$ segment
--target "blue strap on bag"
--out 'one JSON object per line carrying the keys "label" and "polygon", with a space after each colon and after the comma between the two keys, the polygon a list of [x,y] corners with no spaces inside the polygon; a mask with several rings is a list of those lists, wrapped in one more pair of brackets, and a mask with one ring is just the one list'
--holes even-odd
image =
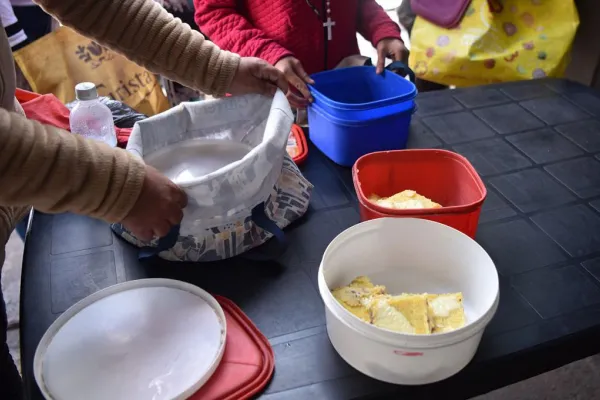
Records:
{"label": "blue strap on bag", "polygon": [[395,61],[386,66],[386,70],[397,74],[404,77],[408,76],[410,81],[415,84],[416,77],[414,71],[404,63],[400,61]]}
{"label": "blue strap on bag", "polygon": [[241,255],[242,258],[255,261],[271,261],[277,259],[286,251],[288,244],[284,232],[277,225],[277,224],[268,217],[265,212],[265,203],[260,203],[259,205],[253,208],[251,217],[253,222],[259,227],[265,231],[271,233],[273,236],[273,241],[268,241],[262,245],[252,249],[249,251]]}
{"label": "blue strap on bag", "polygon": [[148,246],[141,248],[138,256],[139,260],[143,260],[154,257],[163,251],[168,250],[174,247],[179,237],[180,226],[177,225],[172,227],[169,233],[165,236],[159,239],[158,243],[156,247]]}

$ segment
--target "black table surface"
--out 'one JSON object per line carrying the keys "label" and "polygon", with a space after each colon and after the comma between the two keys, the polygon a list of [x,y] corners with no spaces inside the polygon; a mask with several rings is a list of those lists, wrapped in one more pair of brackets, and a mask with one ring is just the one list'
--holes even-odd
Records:
{"label": "black table surface", "polygon": [[324,317],[324,308],[317,291],[317,270],[325,247],[341,231],[360,221],[350,169],[336,166],[312,146],[303,172],[315,187],[309,211],[303,219],[286,230],[291,246],[278,262],[260,263],[237,259],[208,264],[178,264],[158,260],[142,263],[137,259],[137,250],[112,234],[107,224],[84,217],[67,214],[53,216],[35,213],[25,247],[21,308],[21,340],[24,377],[30,399],[42,399],[32,374],[33,355],[41,337],[52,322],[71,305],[98,290],[123,281],[151,277],[165,277],[186,281],[234,300],[269,339],[275,352],[275,375],[263,395],[265,399],[275,399],[430,398],[439,392],[446,399],[471,397],[544,372],[600,351],[600,95],[585,87],[564,80],[545,80],[422,94],[418,100],[418,112],[413,118],[409,147],[444,147],[467,156],[482,176],[489,192],[482,212],[477,240],[493,257],[500,275],[501,289],[499,310],[485,333],[473,362],[459,374],[440,383],[419,387],[396,386],[375,381],[354,370],[339,357],[328,340]]}

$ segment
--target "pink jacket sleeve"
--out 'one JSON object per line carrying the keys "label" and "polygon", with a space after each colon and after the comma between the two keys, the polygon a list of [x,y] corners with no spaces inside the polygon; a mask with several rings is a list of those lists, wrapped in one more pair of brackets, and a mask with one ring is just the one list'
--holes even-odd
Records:
{"label": "pink jacket sleeve", "polygon": [[259,29],[255,27],[242,15],[238,11],[236,7],[236,0],[194,0],[195,10],[195,20],[202,33],[222,49],[239,54],[244,57],[257,57],[274,64],[284,57],[292,55],[292,53],[267,36]]}
{"label": "pink jacket sleeve", "polygon": [[374,48],[381,39],[394,38],[401,39],[399,26],[390,18],[382,7],[374,0],[359,0],[359,13],[360,17],[358,27],[358,32],[364,37],[371,42]]}

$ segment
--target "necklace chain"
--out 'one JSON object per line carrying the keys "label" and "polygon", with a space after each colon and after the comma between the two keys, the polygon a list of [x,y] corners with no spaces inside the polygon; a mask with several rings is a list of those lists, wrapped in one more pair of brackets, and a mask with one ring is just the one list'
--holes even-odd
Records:
{"label": "necklace chain", "polygon": [[[315,13],[319,18],[322,18],[321,14],[315,6],[310,0],[305,0],[308,5]],[[331,2],[332,1],[328,0],[326,2],[326,9],[327,17],[330,17],[331,13]]]}
{"label": "necklace chain", "polygon": [[306,2],[309,6],[315,13],[319,19],[323,23],[323,27],[326,29],[327,35],[327,41],[332,41],[332,28],[336,25],[335,21],[332,21],[331,16],[331,0],[326,0],[325,4],[326,16],[322,16],[314,5],[310,0],[306,0]]}

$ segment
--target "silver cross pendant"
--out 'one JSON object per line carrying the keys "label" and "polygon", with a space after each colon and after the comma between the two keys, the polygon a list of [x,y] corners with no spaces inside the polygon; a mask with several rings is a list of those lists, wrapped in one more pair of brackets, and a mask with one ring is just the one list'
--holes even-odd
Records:
{"label": "silver cross pendant", "polygon": [[323,23],[323,27],[327,28],[327,31],[328,41],[331,41],[332,39],[332,27],[334,27],[336,23],[333,21],[332,21],[330,17],[328,17],[326,22]]}

